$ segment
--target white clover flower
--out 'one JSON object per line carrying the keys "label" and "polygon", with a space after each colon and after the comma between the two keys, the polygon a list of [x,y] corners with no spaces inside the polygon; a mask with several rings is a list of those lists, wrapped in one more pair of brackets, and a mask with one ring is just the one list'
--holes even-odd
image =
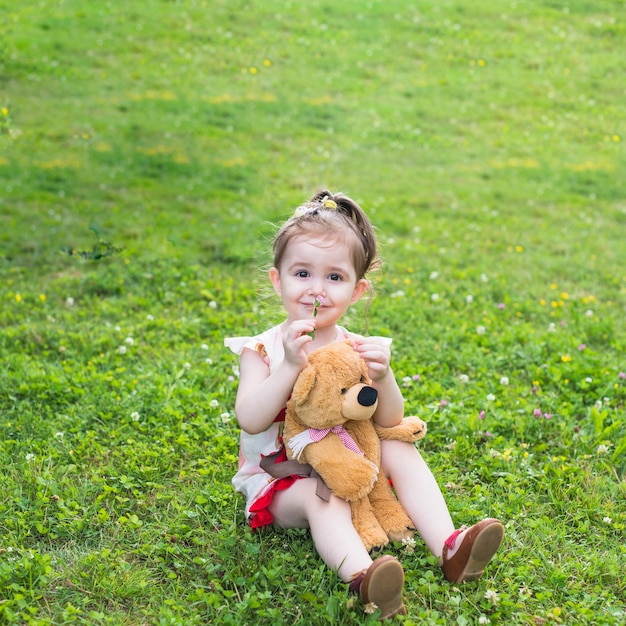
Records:
{"label": "white clover flower", "polygon": [[496,397],[494,394],[488,394],[486,398],[488,402],[489,401],[491,402],[493,401],[497,398]]}
{"label": "white clover flower", "polygon": [[213,364],[213,360],[211,358],[207,358],[205,361],[206,364],[211,365]]}
{"label": "white clover flower", "polygon": [[183,364],[184,369],[188,369],[187,370],[191,369],[191,364],[187,362]]}
{"label": "white clover flower", "polygon": [[230,413],[226,412],[223,412],[220,417],[223,423],[229,423],[231,419],[231,417]]}
{"label": "white clover flower", "polygon": [[25,459],[27,462],[31,462],[35,460],[35,455],[31,453],[27,453],[25,457]]}
{"label": "white clover flower", "polygon": [[408,554],[412,554],[413,553],[416,546],[416,542],[414,538],[412,537],[406,537],[402,539],[402,544],[406,553]]}
{"label": "white clover flower", "polygon": [[471,304],[472,303],[474,299],[472,295],[471,294],[467,294],[465,300],[467,304]]}
{"label": "white clover flower", "polygon": [[585,382],[590,383],[594,380],[590,377],[586,377],[585,380]]}
{"label": "white clover flower", "polygon": [[397,292],[392,293],[390,297],[393,298],[399,298],[404,297],[405,293],[401,290],[395,291]]}
{"label": "white clover flower", "polygon": [[485,283],[489,281],[489,279],[487,275],[483,273],[480,278],[481,282]]}
{"label": "white clover flower", "polygon": [[500,384],[504,386],[510,385],[509,384],[509,378],[505,376],[502,376],[500,379]]}
{"label": "white clover flower", "polygon": [[461,374],[460,376],[459,374],[459,381],[462,383],[468,383],[469,381],[469,376],[465,374]]}
{"label": "white clover flower", "polygon": [[59,431],[55,433],[54,436],[57,439],[63,439],[64,437],[64,433]]}
{"label": "white clover flower", "polygon": [[67,297],[65,301],[66,305],[69,307],[73,306],[75,302],[74,298],[72,297]]}
{"label": "white clover flower", "polygon": [[592,310],[588,310],[585,312],[585,316],[589,318],[593,317],[594,316],[594,312]]}
{"label": "white clover flower", "polygon": [[556,331],[556,327],[555,323],[550,323],[548,327],[548,332],[554,332]]}
{"label": "white clover flower", "polygon": [[609,446],[608,446],[604,444],[600,444],[597,448],[597,449],[596,453],[599,455],[603,455],[608,454],[609,450]]}
{"label": "white clover flower", "polygon": [[430,275],[430,279],[433,280],[437,279],[439,275],[439,272],[435,271],[432,271]]}
{"label": "white clover flower", "polygon": [[140,414],[136,411],[133,411],[130,416],[132,421],[134,422],[138,422],[140,418]]}
{"label": "white clover flower", "polygon": [[214,301],[210,301],[209,303],[209,307],[212,309],[216,309],[217,307],[217,303]]}
{"label": "white clover flower", "polygon": [[212,399],[209,404],[210,408],[214,409],[219,407],[219,403],[216,399]]}
{"label": "white clover flower", "polygon": [[154,321],[154,316],[152,314],[148,314],[147,316],[147,320],[150,321]]}
{"label": "white clover flower", "polygon": [[499,602],[499,596],[496,590],[488,589],[485,593],[484,597],[489,601],[495,606],[497,606]]}
{"label": "white clover flower", "polygon": [[603,522],[607,524],[611,524],[612,523],[612,519],[609,517],[607,516],[603,518]]}
{"label": "white clover flower", "polygon": [[204,343],[202,344],[201,345],[201,349],[204,350],[208,350],[209,348],[208,344]]}
{"label": "white clover flower", "polygon": [[440,298],[439,294],[438,293],[435,293],[431,294],[431,299],[433,302],[437,302]]}
{"label": "white clover flower", "polygon": [[134,344],[135,343],[133,338],[129,336],[125,339],[125,343],[129,346],[133,346]]}
{"label": "white clover flower", "polygon": [[378,607],[374,602],[370,602],[364,605],[364,612],[367,614],[371,614],[375,613],[378,608]]}
{"label": "white clover flower", "polygon": [[491,621],[487,616],[483,615],[481,615],[478,620],[478,624],[483,625],[489,624],[492,622]]}
{"label": "white clover flower", "polygon": [[119,345],[117,352],[121,355],[122,355],[126,354],[127,350],[127,348],[125,345],[121,345],[120,347]]}
{"label": "white clover flower", "polygon": [[480,325],[476,327],[476,333],[479,335],[484,335],[486,331],[485,327],[481,325]]}

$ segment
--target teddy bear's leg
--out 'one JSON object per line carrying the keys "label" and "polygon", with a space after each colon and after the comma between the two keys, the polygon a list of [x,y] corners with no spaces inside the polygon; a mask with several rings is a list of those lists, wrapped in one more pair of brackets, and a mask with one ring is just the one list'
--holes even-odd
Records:
{"label": "teddy bear's leg", "polygon": [[414,533],[414,526],[412,521],[393,493],[388,481],[381,469],[381,477],[376,483],[372,491],[369,496],[373,511],[381,526],[386,533],[390,541],[395,542],[399,542],[404,539],[412,537]]}
{"label": "teddy bear's leg", "polygon": [[387,532],[382,528],[372,509],[369,499],[365,497],[359,500],[351,502],[351,511],[353,524],[367,550],[378,549],[383,548],[388,542]]}

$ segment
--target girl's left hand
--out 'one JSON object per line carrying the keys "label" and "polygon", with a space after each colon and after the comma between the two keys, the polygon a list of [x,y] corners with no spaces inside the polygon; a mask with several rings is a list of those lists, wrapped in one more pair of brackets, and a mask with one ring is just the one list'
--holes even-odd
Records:
{"label": "girl's left hand", "polygon": [[373,382],[381,381],[390,371],[390,367],[391,353],[389,343],[369,337],[361,337],[353,341],[353,348],[365,361],[368,367],[368,373]]}

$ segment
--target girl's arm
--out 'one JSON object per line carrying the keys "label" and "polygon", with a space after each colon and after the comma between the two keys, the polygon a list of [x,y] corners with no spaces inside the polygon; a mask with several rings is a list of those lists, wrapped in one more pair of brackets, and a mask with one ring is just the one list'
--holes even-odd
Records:
{"label": "girl's arm", "polygon": [[378,392],[378,406],[373,418],[378,425],[384,427],[390,427],[398,425],[404,417],[404,400],[390,365],[391,354],[389,346],[373,338],[357,337],[353,343],[354,348],[367,363],[370,377],[373,381],[372,385]]}
{"label": "girl's arm", "polygon": [[284,333],[283,342],[285,357],[272,372],[260,353],[249,349],[243,349],[240,358],[240,377],[235,407],[236,416],[240,427],[249,434],[257,434],[267,429],[286,404],[300,371],[307,365],[308,359],[303,347],[313,339],[304,333],[314,329],[314,324],[310,321],[292,323]]}

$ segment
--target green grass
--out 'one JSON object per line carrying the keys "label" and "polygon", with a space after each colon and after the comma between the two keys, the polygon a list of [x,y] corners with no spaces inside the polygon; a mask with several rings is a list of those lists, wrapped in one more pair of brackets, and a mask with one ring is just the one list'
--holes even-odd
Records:
{"label": "green grass", "polygon": [[407,2],[161,1],[131,3],[26,1],[0,4],[0,611],[0,622],[10,624],[375,624],[320,561],[305,531],[252,533],[243,522],[243,503],[229,485],[237,462],[238,430],[233,413],[237,362],[222,346],[223,336],[256,333],[281,318],[263,275],[274,227],[320,186],[344,191],[361,202],[379,230],[385,264],[375,281],[376,297],[365,318],[362,304],[349,314],[350,329],[394,336],[394,364],[410,411],[429,421],[429,435],[421,445],[459,525],[493,514],[506,523],[506,543],[480,582],[456,588],[448,584],[420,541],[412,554],[392,546],[406,568],[406,624],[621,624],[624,620],[626,326],[624,98],[626,11],[622,2]]}

